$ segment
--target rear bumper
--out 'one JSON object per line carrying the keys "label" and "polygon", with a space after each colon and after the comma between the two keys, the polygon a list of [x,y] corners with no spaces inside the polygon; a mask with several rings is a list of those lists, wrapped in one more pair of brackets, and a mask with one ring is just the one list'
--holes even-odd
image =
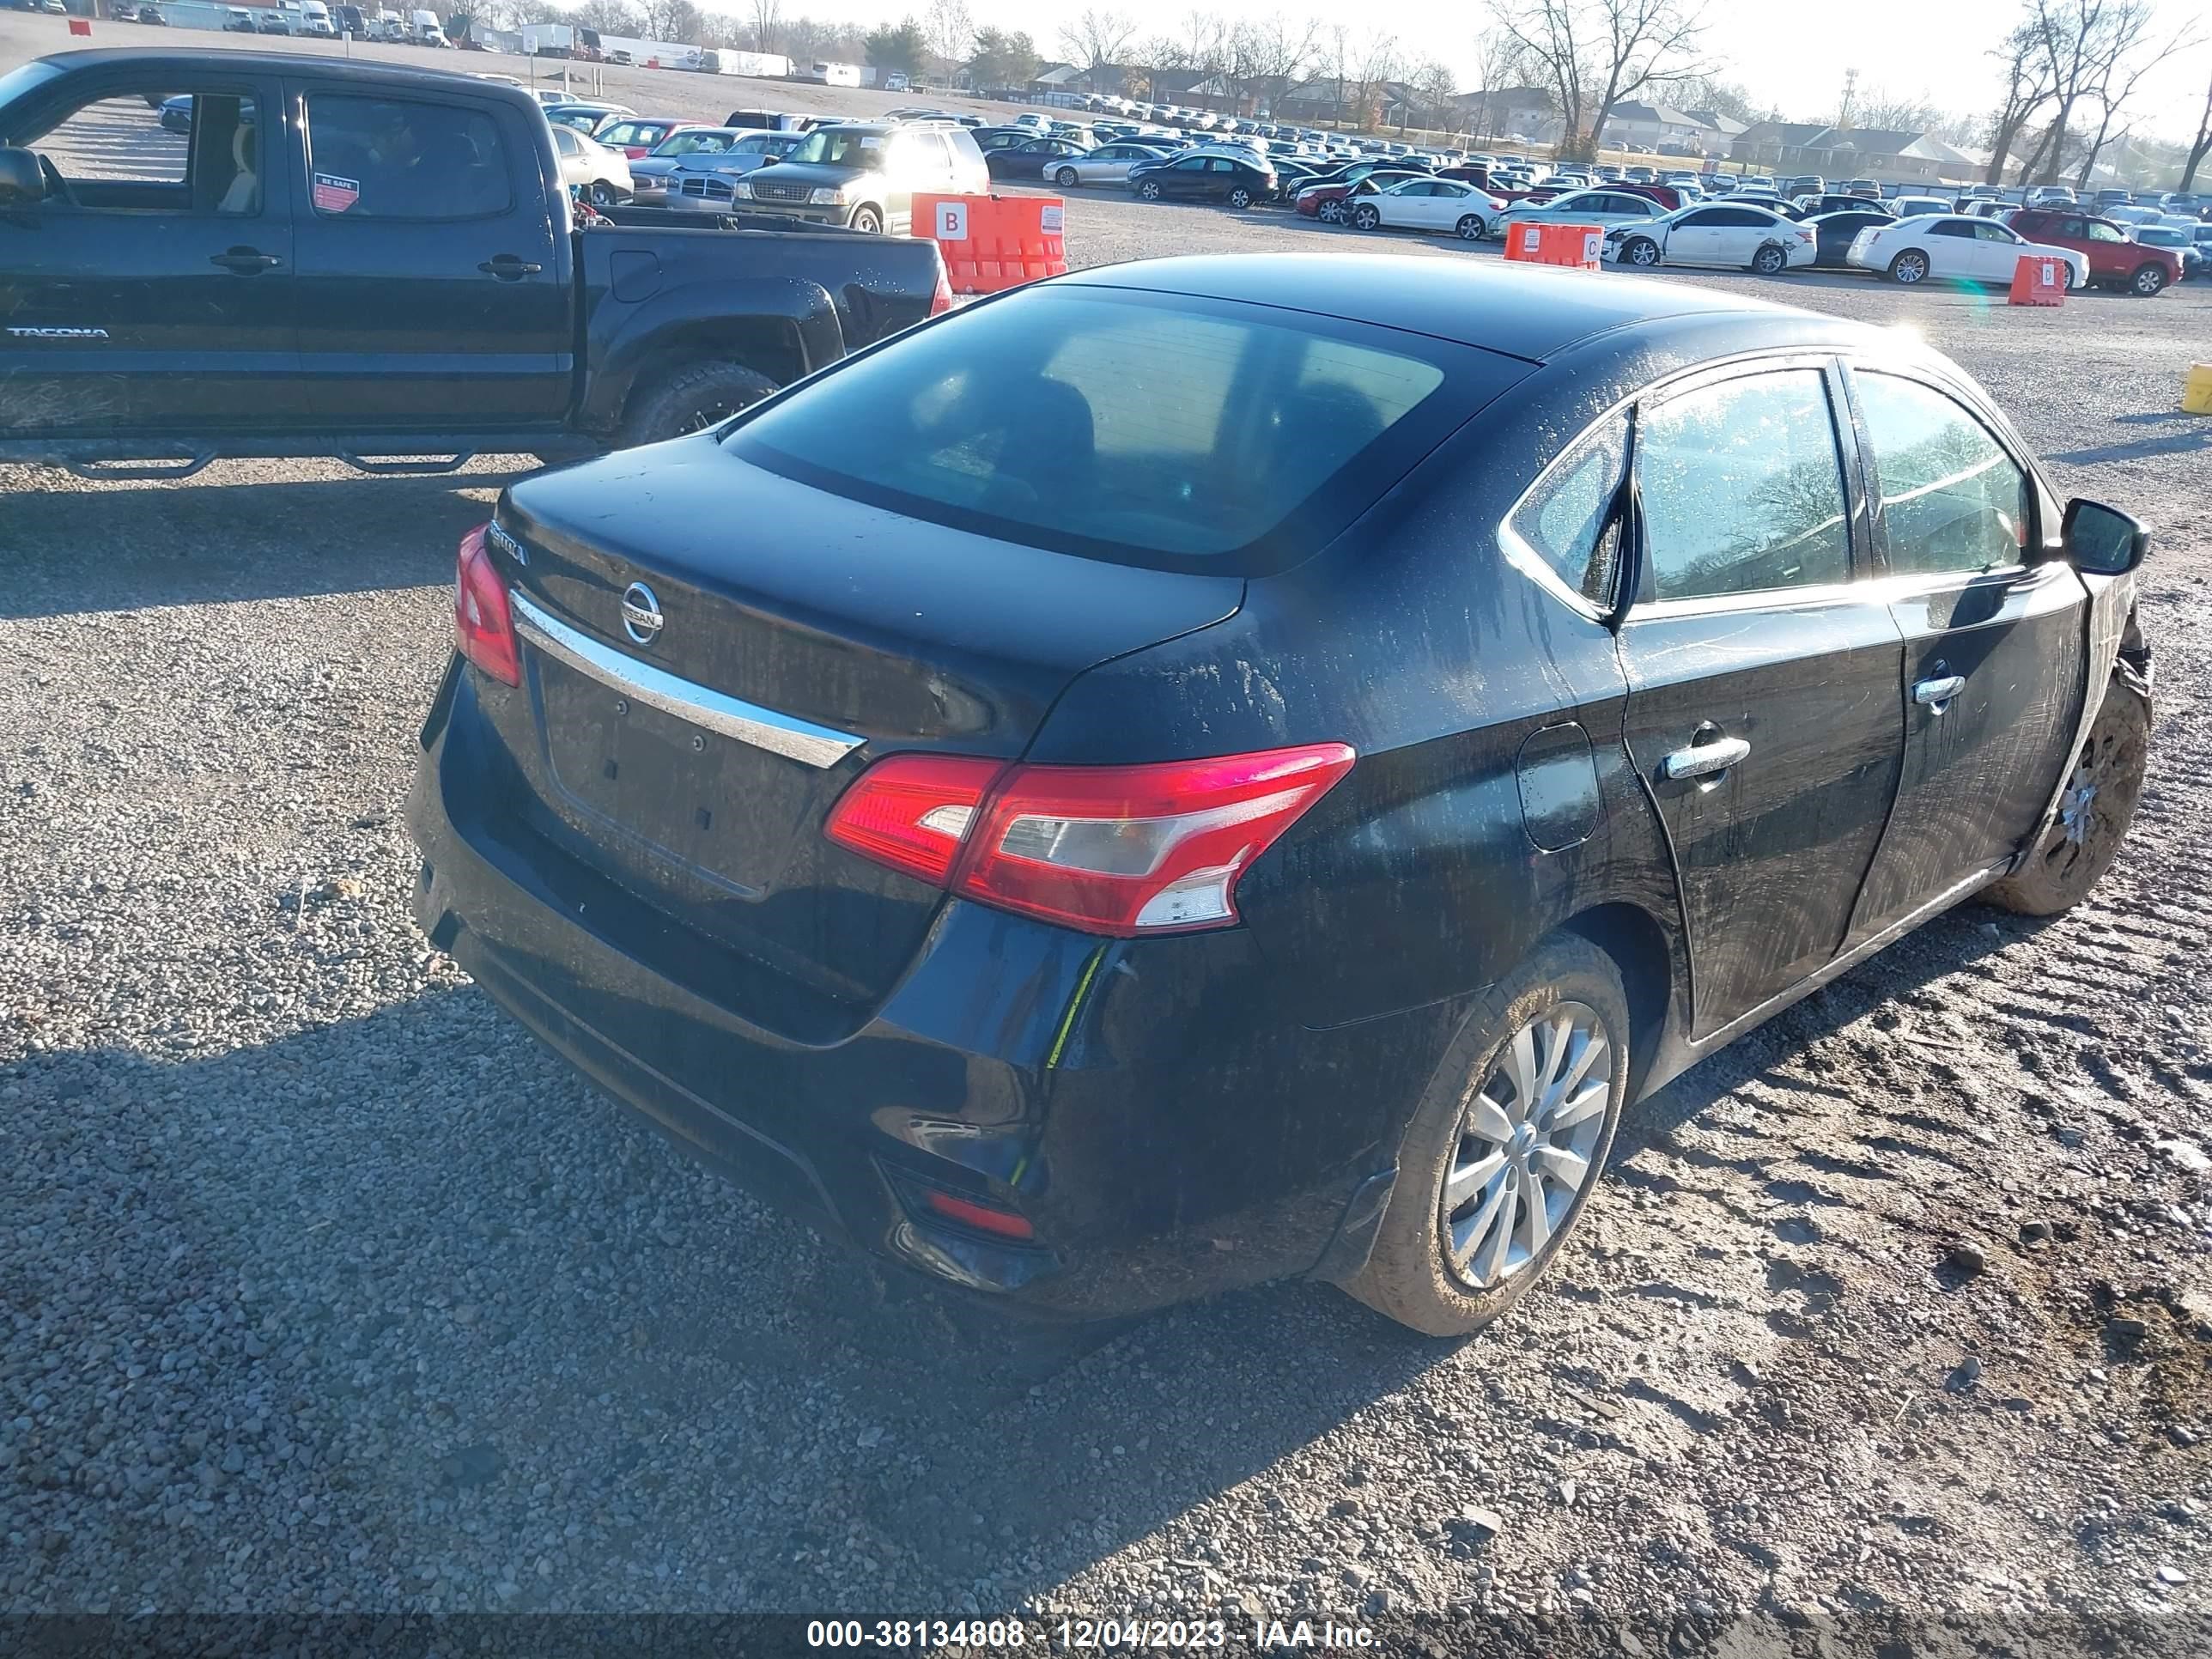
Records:
{"label": "rear bumper", "polygon": [[[541,841],[489,797],[471,673],[451,674],[427,729],[409,815],[424,861],[414,903],[420,925],[498,1004],[617,1097],[727,1177],[877,1256],[1006,1304],[1057,1316],[1106,1317],[1138,1312],[1229,1288],[1318,1271],[1337,1278],[1359,1266],[1389,1186],[1397,1137],[1449,1036],[1452,1010],[1440,1006],[1322,1031],[1265,1016],[1269,974],[1241,931],[1138,942],[1105,941],[949,900],[903,979],[846,1035],[805,1041],[770,1028],[635,946],[641,927],[667,936],[671,924]],[[1009,1243],[932,1218],[917,1198],[930,1188],[1017,1209],[1035,1224],[1034,1244]]]}

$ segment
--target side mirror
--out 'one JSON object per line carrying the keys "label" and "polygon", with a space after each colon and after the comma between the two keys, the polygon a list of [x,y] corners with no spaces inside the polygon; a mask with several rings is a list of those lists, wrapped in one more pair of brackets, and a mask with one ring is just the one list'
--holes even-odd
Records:
{"label": "side mirror", "polygon": [[2065,556],[2079,570],[2087,574],[2116,576],[2134,571],[2143,562],[2149,546],[2149,532],[2136,519],[2114,508],[2080,497],[2069,501],[2063,522],[2063,540]]}
{"label": "side mirror", "polygon": [[0,211],[17,211],[34,206],[45,200],[46,191],[45,178],[37,156],[27,149],[0,148]]}

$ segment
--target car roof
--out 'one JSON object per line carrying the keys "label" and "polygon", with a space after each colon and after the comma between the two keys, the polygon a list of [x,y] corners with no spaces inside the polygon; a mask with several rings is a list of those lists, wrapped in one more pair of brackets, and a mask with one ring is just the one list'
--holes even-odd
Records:
{"label": "car roof", "polygon": [[358,82],[391,88],[410,87],[424,90],[465,91],[509,100],[525,107],[538,107],[526,88],[483,78],[461,70],[422,68],[363,58],[346,58],[294,52],[228,50],[173,51],[162,48],[97,48],[51,54],[43,60],[69,71],[155,64],[183,74],[237,75],[259,70],[310,76],[326,81]]}
{"label": "car roof", "polygon": [[1088,270],[1057,281],[1266,305],[1374,323],[1542,362],[1592,335],[1617,330],[1649,331],[1671,320],[1730,315],[1773,323],[1792,319],[1831,338],[1864,331],[1864,327],[1814,313],[1683,283],[1607,273],[1602,276],[1447,259],[1383,259],[1364,254],[1189,255]]}

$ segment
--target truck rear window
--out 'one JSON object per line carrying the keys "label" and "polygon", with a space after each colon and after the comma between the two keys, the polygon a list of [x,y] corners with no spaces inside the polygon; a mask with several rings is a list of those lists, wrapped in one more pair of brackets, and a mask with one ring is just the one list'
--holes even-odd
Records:
{"label": "truck rear window", "polygon": [[1303,558],[1370,506],[1412,465],[1526,366],[1431,337],[1275,307],[1058,283],[1004,298],[872,352],[741,424],[726,441],[745,460],[814,486],[960,528],[1123,562],[1255,574]]}

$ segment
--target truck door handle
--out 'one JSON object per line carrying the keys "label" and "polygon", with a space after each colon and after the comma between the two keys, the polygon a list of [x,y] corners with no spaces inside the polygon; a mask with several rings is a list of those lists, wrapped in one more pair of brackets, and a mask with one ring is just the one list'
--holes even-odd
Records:
{"label": "truck door handle", "polygon": [[252,274],[280,265],[283,261],[276,256],[264,254],[250,247],[238,246],[210,258],[210,264],[238,274]]}
{"label": "truck door handle", "polygon": [[1662,763],[1663,775],[1671,781],[1683,781],[1711,776],[1728,770],[1747,757],[1752,747],[1747,740],[1738,738],[1721,738],[1710,742],[1695,744],[1668,754]]}
{"label": "truck door handle", "polygon": [[1936,715],[1942,714],[1948,702],[1965,686],[1964,676],[1954,674],[1928,678],[1917,682],[1912,688],[1915,703],[1929,708]]}
{"label": "truck door handle", "polygon": [[501,279],[511,281],[539,273],[543,267],[539,264],[526,262],[511,254],[501,254],[477,265],[480,271]]}

